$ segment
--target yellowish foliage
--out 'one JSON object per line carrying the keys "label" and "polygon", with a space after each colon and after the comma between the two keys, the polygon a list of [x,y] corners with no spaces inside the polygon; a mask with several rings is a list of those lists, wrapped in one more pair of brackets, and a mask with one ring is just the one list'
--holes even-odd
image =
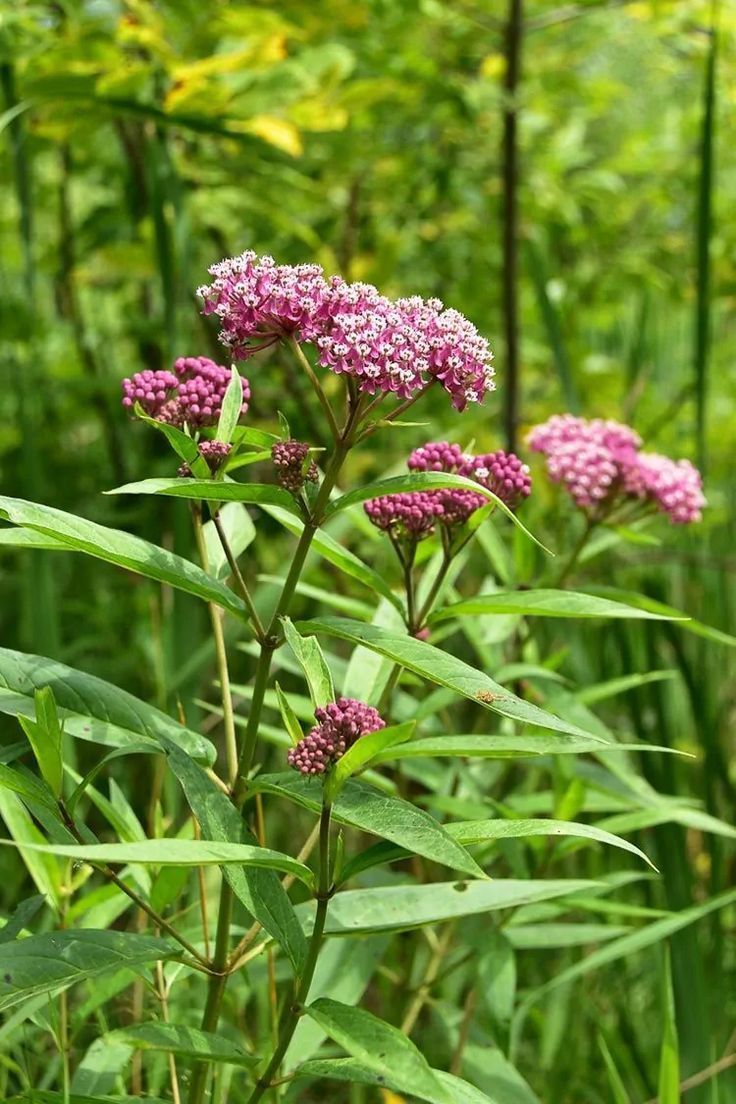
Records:
{"label": "yellowish foliage", "polygon": [[294,157],[299,157],[303,152],[303,145],[300,134],[295,125],[287,120],[265,114],[259,114],[247,120],[229,122],[230,129],[245,133],[253,134],[269,144]]}

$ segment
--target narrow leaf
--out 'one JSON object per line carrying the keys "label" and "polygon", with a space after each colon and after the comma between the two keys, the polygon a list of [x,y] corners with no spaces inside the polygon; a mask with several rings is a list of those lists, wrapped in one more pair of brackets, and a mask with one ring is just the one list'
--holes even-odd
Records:
{"label": "narrow leaf", "polygon": [[47,506],[0,496],[0,515],[13,523],[50,535],[65,545],[67,550],[81,552],[168,585],[220,606],[240,616],[245,616],[244,604],[230,589],[207,574],[195,564],[167,550],[126,532],[106,527]]}
{"label": "narrow leaf", "polygon": [[166,940],[128,932],[86,930],[56,932],[33,936],[0,946],[0,1010],[11,1008],[31,997],[45,993],[57,993],[78,982],[127,967],[135,967],[171,957],[177,953],[176,947]]}
{"label": "narrow leaf", "polygon": [[535,836],[570,836],[592,840],[627,851],[636,855],[656,871],[656,868],[643,851],[633,844],[614,834],[588,825],[569,821],[546,819],[512,820],[496,819],[483,821],[472,821],[446,824],[445,828],[452,837],[462,844],[466,845],[507,838],[525,838]]}
{"label": "narrow leaf", "polygon": [[268,484],[243,483],[234,481],[208,481],[185,478],[151,478],[139,482],[127,484],[106,492],[109,495],[159,495],[204,501],[231,501],[264,505],[275,505],[298,517],[298,511],[292,496],[282,488]]}
{"label": "narrow leaf", "polygon": [[[190,840],[174,838],[162,838],[122,843],[84,845],[80,844],[23,844],[24,849],[94,864],[132,864],[162,866],[201,867],[228,864],[276,870],[291,874],[309,886],[313,884],[313,874],[304,864],[284,854],[257,846],[224,841]],[[0,845],[13,846],[12,841],[0,839]]]}
{"label": "narrow leaf", "polygon": [[322,707],[336,700],[332,677],[317,639],[313,636],[303,637],[294,626],[288,616],[281,619],[286,640],[300,665],[307,681],[314,708]]}
{"label": "narrow leaf", "polygon": [[183,726],[156,708],[141,701],[127,692],[103,680],[47,658],[0,648],[0,712],[15,716],[35,717],[34,691],[45,686],[52,686],[65,732],[75,737],[114,746],[137,745],[144,739],[160,744],[165,737],[197,759],[211,764],[215,757],[215,749],[207,739]]}
{"label": "narrow leaf", "polygon": [[230,378],[223,399],[215,436],[215,440],[229,444],[232,440],[233,434],[241,414],[243,399],[243,382],[235,364],[231,363]]}
{"label": "narrow leaf", "polygon": [[[334,819],[393,842],[413,853],[476,877],[486,877],[464,848],[450,837],[442,825],[429,814],[400,798],[384,794],[363,782],[347,781],[337,797],[333,809]],[[281,796],[317,813],[321,806],[321,793],[314,780],[290,773],[260,776],[254,780],[253,789]]]}
{"label": "narrow leaf", "polygon": [[439,622],[456,617],[492,614],[516,614],[528,616],[587,618],[611,618],[689,620],[683,615],[658,613],[601,597],[570,591],[549,589],[493,593],[464,600],[438,610],[429,617],[430,622]]}
{"label": "narrow leaf", "polygon": [[111,1032],[105,1036],[105,1041],[111,1045],[123,1044],[139,1050],[168,1052],[185,1058],[249,1067],[257,1065],[260,1059],[246,1051],[236,1043],[220,1035],[187,1026],[160,1022],[128,1026]]}
{"label": "narrow leaf", "polygon": [[348,1006],[327,998],[321,998],[306,1007],[306,1013],[320,1025],[327,1035],[368,1068],[390,1079],[394,1087],[438,1104],[453,1104],[453,1098],[440,1082],[421,1053],[401,1031],[365,1010]]}
{"label": "narrow leaf", "polygon": [[517,697],[485,675],[454,656],[415,638],[400,635],[377,626],[340,618],[327,617],[303,622],[299,626],[303,632],[323,633],[361,645],[386,657],[434,683],[444,686],[490,710],[525,723],[590,739],[589,733]]}

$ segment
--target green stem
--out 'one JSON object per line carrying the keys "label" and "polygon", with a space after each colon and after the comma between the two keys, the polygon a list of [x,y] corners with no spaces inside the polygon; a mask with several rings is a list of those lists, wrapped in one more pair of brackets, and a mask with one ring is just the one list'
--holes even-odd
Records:
{"label": "green stem", "polygon": [[[216,660],[222,705],[228,779],[233,785],[237,776],[238,760],[237,739],[226,646],[224,635],[221,612],[213,603],[208,603],[212,631],[215,648]],[[199,555],[203,570],[208,571],[209,564],[200,508],[198,504],[192,503],[192,514],[196,540]]]}
{"label": "green stem", "polygon": [[582,552],[589,540],[599,521],[587,516],[584,529],[573,547],[570,555],[553,583],[554,587],[560,587],[567,579],[576,565]]}
{"label": "green stem", "polygon": [[[227,967],[229,954],[230,932],[234,900],[233,892],[229,884],[223,877],[218,916],[215,951],[212,963],[213,973],[209,980],[207,1000],[201,1026],[202,1031],[216,1031],[228,976]],[[209,1071],[209,1063],[203,1061],[196,1064],[193,1071],[188,1100],[190,1104],[198,1104],[203,1100]]]}
{"label": "green stem", "polygon": [[330,863],[330,827],[331,805],[324,803],[321,810],[320,825],[318,888],[316,895],[317,907],[305,965],[293,1000],[284,1011],[279,1029],[279,1041],[265,1071],[245,1104],[257,1104],[268,1090],[282,1062],[302,1014],[304,1004],[308,998],[322,943],[329,900],[332,893]]}
{"label": "green stem", "polygon": [[426,619],[432,608],[446,577],[452,561],[452,556],[446,548],[442,563],[435,579],[430,589],[428,596],[419,613],[416,629],[418,630],[422,628]]}
{"label": "green stem", "polygon": [[261,642],[265,636],[265,631],[244,578],[229,543],[219,514],[215,513],[212,517],[213,522],[232,574],[237,584],[241,596],[248,610],[256,638]]}
{"label": "green stem", "polygon": [[340,432],[332,408],[312,367],[299,344],[292,335],[288,340],[290,346],[311,384],[328,420],[333,439],[337,444],[340,440]]}

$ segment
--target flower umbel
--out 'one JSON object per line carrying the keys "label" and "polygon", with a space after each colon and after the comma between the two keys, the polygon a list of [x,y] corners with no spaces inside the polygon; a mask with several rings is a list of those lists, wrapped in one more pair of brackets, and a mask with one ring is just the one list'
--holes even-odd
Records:
{"label": "flower umbel", "polygon": [[316,482],[318,478],[317,464],[313,461],[306,462],[310,451],[310,446],[305,443],[293,440],[274,443],[271,452],[271,457],[276,470],[277,479],[281,486],[296,495],[301,491],[305,481]]}
{"label": "flower umbel", "polygon": [[215,314],[220,320],[220,340],[236,359],[244,359],[260,349],[288,335],[293,335],[300,341],[313,341],[322,331],[329,316],[328,299],[328,286],[321,267],[317,264],[279,265],[268,255],[260,257],[250,250],[238,256],[224,260],[210,267],[209,272],[214,278],[211,284],[200,287],[197,293],[203,301],[205,314]]}
{"label": "flower umbel", "polygon": [[[139,403],[145,413],[158,421],[178,426],[186,424],[193,430],[216,424],[219,418],[225,393],[231,377],[231,370],[205,357],[180,357],[174,363],[174,372],[145,370],[122,381],[123,406],[130,408]],[[243,377],[243,400],[240,415],[247,413],[250,397],[249,381]]]}
{"label": "flower umbel", "polygon": [[325,773],[362,735],[385,728],[385,722],[376,709],[355,699],[341,697],[337,701],[315,710],[317,725],[290,750],[287,757],[289,765],[304,775],[316,775]]}
{"label": "flower umbel", "polygon": [[391,300],[368,283],[349,283],[337,275],[326,281],[322,268],[314,264],[277,264],[273,258],[249,251],[211,266],[212,282],[197,289],[206,315],[215,315],[220,321],[220,340],[236,360],[245,358],[286,337],[316,344],[320,366],[355,378],[359,390],[371,393],[393,393],[403,400],[413,397],[434,379],[440,381],[459,411],[470,402],[479,402],[494,386],[491,349],[472,323],[456,310],[447,308],[437,299],[425,300],[418,296]]}
{"label": "flower umbel", "polygon": [[629,499],[638,500],[668,515],[674,524],[687,524],[701,519],[701,510],[706,505],[700,473],[688,460],[675,461],[665,456],[640,451],[641,439],[633,429],[615,421],[599,419],[588,420],[566,414],[552,416],[548,421],[533,428],[527,440],[531,448],[544,454],[548,473],[553,481],[562,483],[577,505],[595,520],[609,515],[613,508]]}

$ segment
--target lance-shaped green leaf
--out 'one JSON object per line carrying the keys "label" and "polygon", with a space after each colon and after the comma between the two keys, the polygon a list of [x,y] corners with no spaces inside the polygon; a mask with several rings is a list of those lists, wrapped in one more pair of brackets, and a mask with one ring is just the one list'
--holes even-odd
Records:
{"label": "lance-shaped green leaf", "polygon": [[106,1042],[113,1045],[120,1043],[140,1050],[165,1052],[200,1061],[224,1063],[248,1068],[257,1065],[260,1058],[249,1053],[236,1043],[220,1035],[183,1025],[159,1022],[128,1026],[111,1032],[104,1037]]}
{"label": "lance-shaped green leaf", "polygon": [[[356,1084],[374,1085],[384,1089],[401,1091],[403,1087],[394,1080],[390,1071],[386,1073],[365,1064],[356,1058],[316,1059],[305,1062],[294,1071],[294,1077],[326,1079]],[[510,1098],[496,1096],[490,1097],[476,1087],[458,1077],[441,1070],[431,1069],[433,1073],[454,1104],[511,1104]],[[419,1095],[430,1104],[435,1104],[448,1098],[444,1095],[439,1099],[432,1090],[432,1095],[421,1095],[415,1087],[411,1095]]]}
{"label": "lance-shaped green leaf", "polygon": [[545,552],[552,554],[526,527],[501,499],[481,484],[471,479],[455,474],[436,472],[414,472],[404,475],[381,479],[374,482],[362,485],[332,501],[325,512],[325,520],[344,509],[380,496],[398,493],[456,488],[474,492],[485,497],[506,515],[520,531]]}
{"label": "lance-shaped green leaf", "polygon": [[228,444],[232,441],[233,434],[241,414],[243,399],[243,382],[234,362],[230,368],[231,374],[223,399],[215,436],[215,440]]}
{"label": "lance-shaped green leaf", "polygon": [[0,930],[0,944],[9,942],[16,939],[24,929],[28,927],[35,917],[46,905],[46,898],[41,894],[37,894],[20,902]]}
{"label": "lance-shaped green leaf", "polygon": [[[331,535],[319,529],[312,538],[311,549],[345,574],[359,582],[373,592],[385,598],[403,615],[403,605],[401,599],[393,591],[382,575],[366,564],[352,552],[342,546]],[[303,523],[292,514],[274,506],[266,508],[266,512],[293,534],[300,536],[303,529]]]}
{"label": "lance-shaped green leaf", "polygon": [[275,689],[279,708],[284,726],[290,738],[291,742],[294,746],[299,743],[303,736],[303,732],[299,720],[287,698],[278,682],[275,682]]}
{"label": "lance-shaped green leaf", "polygon": [[[68,550],[81,552],[196,596],[241,616],[245,616],[244,604],[229,588],[206,573],[195,564],[167,550],[126,532],[106,527],[47,506],[6,497],[0,497],[0,515],[13,523],[51,536],[63,544]],[[224,484],[211,484],[218,487]]]}
{"label": "lance-shaped green leaf", "polygon": [[453,1104],[453,1098],[441,1083],[419,1050],[401,1031],[365,1010],[349,1006],[327,998],[320,998],[305,1008],[306,1014],[316,1021],[327,1035],[368,1068],[391,1080],[392,1084],[401,1091],[409,1092],[435,1104]]}
{"label": "lance-shaped green leaf", "polygon": [[445,828],[452,837],[464,845],[485,843],[489,841],[512,838],[525,838],[535,836],[568,836],[592,840],[627,851],[638,856],[653,869],[657,869],[642,850],[633,844],[617,835],[586,824],[552,819],[500,819],[462,822],[446,824]]}
{"label": "lance-shaped green leaf", "polygon": [[403,636],[380,627],[342,618],[327,617],[300,623],[296,626],[304,632],[324,633],[365,647],[396,662],[433,683],[444,686],[488,709],[521,722],[590,739],[590,734],[544,710],[519,698],[484,674],[458,658],[427,643],[408,636]]}
{"label": "lance-shaped green leaf", "polygon": [[613,743],[596,736],[584,739],[562,735],[541,735],[521,736],[469,734],[454,736],[423,737],[382,750],[373,758],[372,766],[401,759],[462,757],[467,758],[492,758],[507,759],[564,754],[580,754],[634,751],[676,754],[684,754],[673,748],[642,743]]}
{"label": "lance-shaped green leaf", "polygon": [[67,930],[39,935],[0,945],[0,1010],[5,1010],[39,994],[59,992],[78,982],[110,972],[139,966],[175,956],[178,952],[176,946],[166,940],[129,932],[86,930]]}
{"label": "lance-shaped green leaf", "polygon": [[153,478],[124,485],[106,492],[109,495],[160,495],[187,499],[222,502],[231,501],[261,505],[275,505],[297,516],[298,512],[294,499],[289,493],[280,487],[268,484],[244,483],[234,481],[204,480],[178,478]]}
{"label": "lance-shaped green leaf", "polygon": [[[429,814],[403,799],[384,793],[363,782],[348,781],[338,795],[333,806],[333,819],[396,843],[411,853],[421,855],[433,861],[476,877],[486,877],[464,848],[449,837],[443,826]],[[292,772],[274,775],[264,775],[253,780],[253,789],[281,796],[317,813],[321,807],[321,789],[314,779],[304,777]]]}
{"label": "lance-shaped green leaf", "polygon": [[47,686],[35,691],[34,700],[36,721],[20,715],[18,719],[29,741],[42,776],[55,798],[59,798],[62,792],[63,772],[61,753],[62,732],[51,688]]}
{"label": "lance-shaped green leaf", "polygon": [[[546,901],[600,887],[598,883],[580,880],[498,879],[499,880],[441,882],[423,885],[396,885],[338,892],[330,901],[325,932],[335,935],[347,935],[370,931],[401,931],[456,918]],[[308,925],[314,913],[314,901],[298,906]]]}
{"label": "lance-shaped green leaf", "polygon": [[654,615],[673,620],[680,620],[682,628],[694,634],[730,647],[736,647],[736,637],[723,631],[691,618],[679,611],[667,605],[649,597],[638,593],[614,587],[601,585],[591,585],[591,590],[598,594],[611,600],[623,602]]}
{"label": "lance-shaped green leaf", "polygon": [[36,803],[52,811],[57,812],[57,803],[54,795],[46,783],[42,782],[28,772],[0,764],[0,789],[6,789],[12,791],[27,802]]}
{"label": "lance-shaped green leaf", "polygon": [[[270,870],[224,865],[223,873],[235,894],[248,911],[283,948],[294,966],[296,972],[300,975],[306,956],[306,940],[291,902],[276,873]],[[169,765],[182,786],[188,803],[200,825],[203,836],[209,840],[253,844],[257,842],[247,828],[242,817],[229,799],[191,759],[173,744],[166,744]]]}
{"label": "lance-shaped green leaf", "polygon": [[205,460],[200,454],[196,442],[187,434],[180,429],[170,424],[156,420],[147,415],[138,402],[134,406],[136,417],[165,436],[174,451],[190,468],[195,477],[203,479],[211,479],[211,473]]}
{"label": "lance-shaped green leaf", "polygon": [[597,596],[565,590],[542,589],[536,590],[503,592],[477,596],[437,610],[429,619],[433,623],[457,617],[493,614],[513,614],[561,618],[608,618],[688,620],[681,615],[658,613]]}
{"label": "lance-shaped green leaf", "polygon": [[332,794],[336,793],[347,779],[372,763],[377,755],[410,739],[416,725],[416,721],[412,720],[398,725],[384,728],[361,736],[335,764],[326,781],[326,786]]}
{"label": "lance-shaped green leaf", "polygon": [[313,636],[303,637],[294,626],[290,618],[284,616],[281,620],[286,640],[301,668],[308,684],[311,699],[315,708],[322,707],[336,700],[332,677],[317,639]]}
{"label": "lance-shaped green leaf", "polygon": [[[311,888],[314,876],[308,867],[287,855],[261,846],[220,841],[161,838],[126,843],[80,844],[42,844],[22,843],[24,849],[95,864],[131,864],[178,867],[194,867],[235,865],[274,870],[293,875]],[[13,841],[0,840],[0,845],[14,846]]]}
{"label": "lance-shaped green leaf", "polygon": [[35,717],[34,691],[49,685],[53,690],[56,704],[66,733],[77,738],[114,746],[137,745],[145,738],[156,745],[167,739],[184,749],[190,756],[210,764],[215,760],[215,749],[208,740],[125,691],[103,680],[47,658],[0,648],[0,712],[15,716]]}

